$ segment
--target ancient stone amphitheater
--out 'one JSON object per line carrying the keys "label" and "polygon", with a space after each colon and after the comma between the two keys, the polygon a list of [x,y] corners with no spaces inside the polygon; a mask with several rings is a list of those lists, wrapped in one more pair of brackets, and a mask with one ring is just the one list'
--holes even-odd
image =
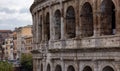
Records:
{"label": "ancient stone amphitheater", "polygon": [[34,0],[34,2],[30,8],[33,20],[33,51],[32,49],[33,57],[33,63],[34,65],[33,70],[36,71],[120,71],[120,0]]}

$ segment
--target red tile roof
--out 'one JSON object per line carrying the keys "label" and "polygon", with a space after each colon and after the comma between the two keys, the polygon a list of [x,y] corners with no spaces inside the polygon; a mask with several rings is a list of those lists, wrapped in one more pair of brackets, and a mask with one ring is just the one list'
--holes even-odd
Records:
{"label": "red tile roof", "polygon": [[2,33],[13,32],[11,30],[0,30],[0,33]]}

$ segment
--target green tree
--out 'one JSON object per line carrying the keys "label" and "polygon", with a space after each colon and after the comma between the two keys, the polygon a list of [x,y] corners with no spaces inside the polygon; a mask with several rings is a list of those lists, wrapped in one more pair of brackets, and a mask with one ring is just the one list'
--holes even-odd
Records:
{"label": "green tree", "polygon": [[22,54],[21,57],[21,65],[22,71],[32,71],[33,67],[32,58],[32,54]]}
{"label": "green tree", "polygon": [[0,71],[13,71],[14,70],[13,65],[7,62],[2,62],[1,60],[0,65]]}

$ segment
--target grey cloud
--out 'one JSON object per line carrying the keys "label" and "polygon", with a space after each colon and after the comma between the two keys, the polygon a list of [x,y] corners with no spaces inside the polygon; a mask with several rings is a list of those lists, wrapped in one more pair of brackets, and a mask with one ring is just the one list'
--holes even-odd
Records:
{"label": "grey cloud", "polygon": [[6,8],[0,8],[0,12],[3,12],[7,13],[12,14],[16,12],[17,11],[12,9]]}
{"label": "grey cloud", "polygon": [[27,8],[23,8],[18,12],[23,13],[29,13],[29,10]]}
{"label": "grey cloud", "polygon": [[[22,26],[26,25],[31,24],[31,21],[23,21],[12,18],[13,19],[0,20],[0,24],[1,28],[0,29],[14,29],[16,27]],[[4,25],[3,26],[3,24],[4,24]]]}

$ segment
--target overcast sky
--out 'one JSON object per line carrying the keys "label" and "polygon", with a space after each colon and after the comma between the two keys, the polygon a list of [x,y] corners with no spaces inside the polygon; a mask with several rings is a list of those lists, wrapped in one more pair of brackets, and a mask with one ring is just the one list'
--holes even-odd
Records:
{"label": "overcast sky", "polygon": [[24,26],[27,25],[31,25],[32,24],[32,20],[31,15],[29,11],[29,8],[30,6],[33,2],[33,0],[0,0],[0,30],[6,29],[7,30],[12,30],[16,27]]}

